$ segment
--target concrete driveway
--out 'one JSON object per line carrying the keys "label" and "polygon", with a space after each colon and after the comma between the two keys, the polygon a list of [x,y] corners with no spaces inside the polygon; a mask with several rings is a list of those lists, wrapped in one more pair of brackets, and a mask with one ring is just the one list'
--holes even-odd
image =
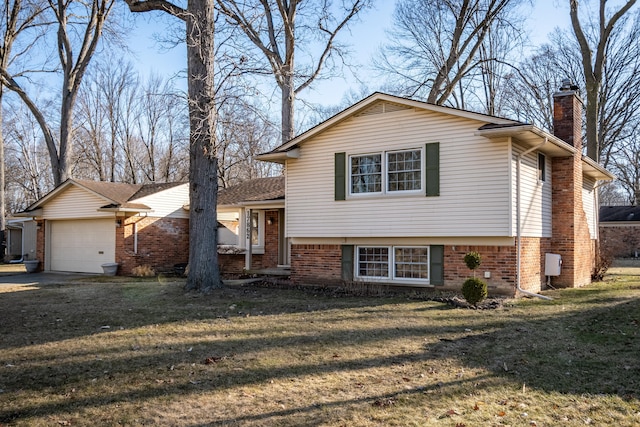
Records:
{"label": "concrete driveway", "polygon": [[23,266],[20,264],[9,265],[11,264],[2,264],[0,267],[0,286],[31,285],[53,284],[60,283],[64,283],[70,280],[86,277],[91,277],[92,275],[77,273],[60,273],[56,272],[26,273]]}

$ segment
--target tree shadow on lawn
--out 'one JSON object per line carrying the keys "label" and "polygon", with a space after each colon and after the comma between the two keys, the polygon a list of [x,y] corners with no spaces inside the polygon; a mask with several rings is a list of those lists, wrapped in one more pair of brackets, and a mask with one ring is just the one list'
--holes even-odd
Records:
{"label": "tree shadow on lawn", "polygon": [[[486,333],[471,333],[466,336],[451,340],[445,340],[427,347],[429,357],[437,358],[445,355],[458,354],[458,359],[470,367],[484,367],[503,377],[544,391],[574,394],[614,394],[626,399],[640,399],[640,298],[605,298],[599,299],[600,304],[584,310],[576,310],[568,314],[546,318],[522,318],[501,329]],[[602,292],[584,289],[583,301],[597,299]]]}
{"label": "tree shadow on lawn", "polygon": [[[334,299],[297,292],[283,304],[282,297],[287,291],[244,289],[239,292],[227,290],[215,297],[183,296],[184,308],[166,318],[157,315],[170,303],[175,303],[178,290],[168,287],[165,295],[145,300],[151,311],[144,316],[128,313],[127,299],[132,298],[138,303],[129,305],[143,311],[138,301],[149,295],[134,287],[120,290],[121,308],[105,307],[107,318],[119,310],[125,312],[126,329],[109,331],[94,338],[107,340],[99,350],[79,349],[72,354],[52,353],[6,366],[4,359],[0,367],[0,381],[5,389],[0,401],[17,390],[52,393],[55,399],[46,403],[23,402],[11,408],[0,409],[0,422],[8,423],[29,417],[71,413],[89,407],[98,407],[170,396],[186,396],[269,383],[269,381],[406,365],[453,357],[471,368],[484,368],[497,377],[549,392],[572,393],[615,394],[627,399],[638,399],[640,387],[639,341],[640,299],[603,298],[606,293],[588,291],[580,304],[569,312],[551,316],[517,316],[510,314],[484,320],[482,311],[472,312],[482,330],[461,332],[459,327],[439,320],[469,315],[470,310],[446,309],[436,302],[414,309],[425,314],[429,309],[440,316],[431,324],[378,327],[355,332],[348,326],[349,318],[335,318],[328,310],[357,309],[350,317],[353,322],[386,312],[385,305],[402,303],[399,299],[375,298]],[[144,348],[131,348],[129,340],[117,341],[127,330],[163,322],[187,322],[202,321],[205,329],[181,335],[177,343],[149,343],[151,354]],[[401,337],[423,342],[425,337],[433,338],[421,350],[404,354],[373,355],[351,360],[343,359],[333,351],[340,346],[378,344],[382,347]],[[260,321],[259,314],[266,315],[281,313],[318,315],[316,328],[304,330],[301,325],[287,325],[298,335],[262,336],[270,329]],[[81,309],[68,294],[30,294],[31,303],[2,298],[2,307],[12,308],[14,315],[25,309],[35,310],[44,297],[53,297],[61,305],[70,304],[80,317],[100,308],[100,302]],[[239,321],[243,315],[227,310],[246,293],[259,292],[245,312],[256,313],[256,324],[236,335],[232,332],[217,332],[221,323]],[[331,405],[350,404],[402,394],[421,393],[437,385],[431,383],[425,387],[398,387],[398,393],[372,393],[361,399],[339,399]],[[289,352],[291,362],[277,365],[254,363],[253,355],[279,349]],[[46,330],[37,337],[43,343],[96,334],[94,325],[47,338]],[[89,382],[96,390],[82,397],[60,398],[71,390],[86,388]],[[245,417],[249,421],[289,415],[291,411],[276,411]],[[318,410],[318,404],[300,405],[294,412],[311,412]],[[32,325],[45,328],[57,324],[53,310],[48,321]],[[345,322],[341,327],[329,329],[327,325],[335,321]],[[548,303],[535,301],[531,305]],[[185,370],[194,372],[186,376]]]}
{"label": "tree shadow on lawn", "polygon": [[[5,396],[14,391],[39,393],[44,392],[53,394],[53,402],[43,403],[22,402],[14,409],[0,409],[0,422],[8,423],[34,416],[49,416],[74,412],[89,407],[98,407],[176,395],[187,400],[189,395],[225,391],[277,381],[342,372],[355,372],[378,368],[401,367],[407,364],[429,360],[431,356],[424,352],[344,359],[333,351],[343,345],[355,345],[393,340],[403,336],[421,340],[425,334],[447,334],[449,329],[435,326],[431,328],[409,326],[404,328],[382,328],[354,336],[344,329],[328,330],[299,337],[265,338],[226,338],[219,340],[204,341],[199,337],[186,336],[179,348],[169,346],[153,354],[124,347],[114,347],[98,351],[76,352],[67,359],[61,354],[50,354],[49,364],[44,358],[34,363],[20,362],[5,371],[5,375],[0,376],[6,388]],[[259,351],[266,352],[285,348],[291,362],[274,365],[255,363],[252,354]],[[96,390],[86,397],[72,396],[71,390],[80,390],[92,386]],[[374,394],[359,400],[385,399],[398,393]],[[285,411],[277,414],[246,418],[258,418],[287,415]],[[427,387],[415,387],[414,393],[424,392]],[[319,405],[309,405],[308,410],[317,409]],[[124,357],[125,363],[118,363],[119,356]],[[403,387],[403,393],[412,393],[409,389]],[[120,385],[128,390],[120,390],[114,386]],[[296,412],[306,410],[300,407]],[[132,382],[139,386],[129,386]]]}
{"label": "tree shadow on lawn", "polygon": [[406,301],[405,297],[400,296],[384,298],[376,297],[347,297],[309,290],[229,286],[206,295],[184,292],[181,282],[157,283],[147,281],[130,283],[69,283],[23,288],[18,291],[0,293],[0,312],[2,316],[0,324],[0,350],[30,345],[42,344],[98,334],[109,330],[126,329],[176,322],[213,320],[238,317],[300,313],[370,306],[375,307],[387,304],[391,301]]}

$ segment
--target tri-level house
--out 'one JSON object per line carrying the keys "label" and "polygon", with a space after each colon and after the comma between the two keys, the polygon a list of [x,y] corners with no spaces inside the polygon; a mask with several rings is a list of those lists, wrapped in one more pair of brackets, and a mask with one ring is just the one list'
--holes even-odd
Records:
{"label": "tri-level house", "polygon": [[259,158],[285,165],[285,229],[290,248],[291,279],[298,283],[357,281],[458,289],[470,273],[462,259],[468,251],[479,251],[483,260],[478,274],[488,282],[490,292],[515,295],[521,292],[538,292],[548,284],[545,268],[546,254],[553,254],[563,263],[550,279],[553,286],[573,287],[589,284],[594,263],[597,234],[597,211],[596,188],[599,181],[613,179],[612,174],[582,154],[581,123],[581,99],[568,83],[555,95],[554,135],[526,123],[415,101],[377,92]]}

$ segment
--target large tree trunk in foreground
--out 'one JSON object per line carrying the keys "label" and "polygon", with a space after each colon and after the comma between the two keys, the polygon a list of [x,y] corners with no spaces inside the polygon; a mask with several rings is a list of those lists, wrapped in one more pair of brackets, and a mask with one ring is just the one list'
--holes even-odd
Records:
{"label": "large tree trunk in foreground", "polygon": [[202,0],[189,0],[186,10],[170,2],[163,0],[125,0],[132,12],[145,12],[156,10],[168,13],[186,22],[186,34],[188,66],[188,84],[190,131],[190,167],[189,171],[190,199],[189,273],[185,289],[196,290],[206,293],[213,289],[223,287],[219,272],[217,248],[217,156],[215,138],[215,125],[216,111],[214,107],[214,10],[212,1]]}
{"label": "large tree trunk in foreground", "polygon": [[190,128],[190,227],[189,274],[185,289],[207,292],[222,285],[219,275],[217,251],[217,165],[216,148],[214,142],[215,120],[214,91],[214,10],[212,2],[204,0],[189,0],[190,17],[186,20],[188,59],[188,80]]}

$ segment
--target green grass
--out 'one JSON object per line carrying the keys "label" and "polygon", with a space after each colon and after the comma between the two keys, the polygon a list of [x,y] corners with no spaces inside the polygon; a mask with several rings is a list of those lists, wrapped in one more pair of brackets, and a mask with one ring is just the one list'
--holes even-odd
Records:
{"label": "green grass", "polygon": [[618,276],[605,283],[584,288],[549,292],[555,300],[510,300],[497,310],[462,309],[408,295],[355,297],[314,290],[273,289],[257,286],[227,288],[206,296],[182,292],[183,282],[171,279],[102,281],[16,288],[0,288],[0,425],[48,426],[53,425],[307,426],[569,426],[602,425],[631,426],[640,425],[640,284],[637,277]]}

